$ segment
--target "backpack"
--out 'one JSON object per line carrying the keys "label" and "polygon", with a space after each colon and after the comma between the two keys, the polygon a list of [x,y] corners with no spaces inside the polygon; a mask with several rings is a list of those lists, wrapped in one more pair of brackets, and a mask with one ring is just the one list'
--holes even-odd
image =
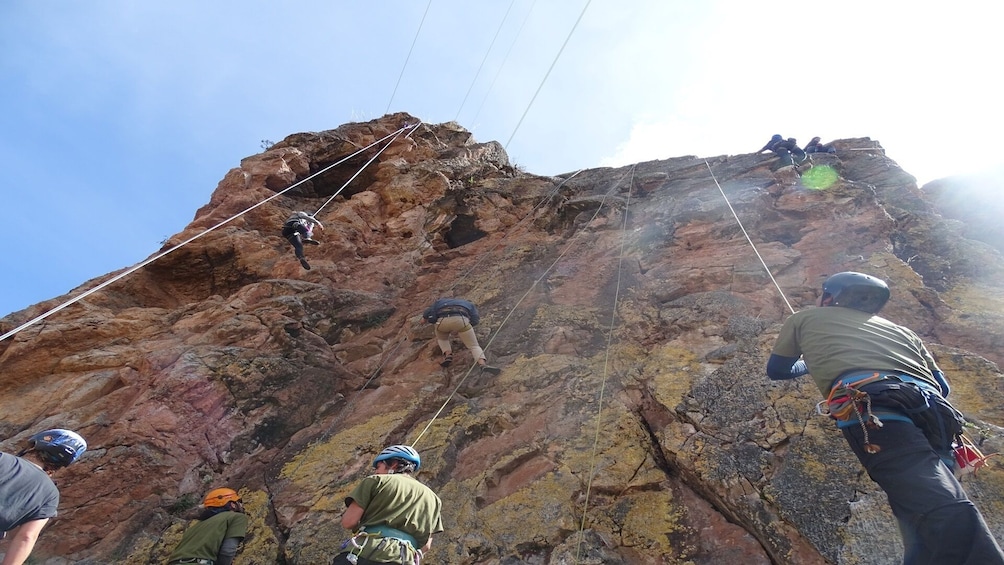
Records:
{"label": "backpack", "polygon": [[945,398],[912,382],[905,382],[892,379],[885,379],[864,385],[859,389],[868,394],[874,406],[891,408],[908,416],[917,427],[921,429],[933,449],[940,454],[951,453],[956,443],[961,444],[961,438],[965,421],[963,414],[952,406]]}

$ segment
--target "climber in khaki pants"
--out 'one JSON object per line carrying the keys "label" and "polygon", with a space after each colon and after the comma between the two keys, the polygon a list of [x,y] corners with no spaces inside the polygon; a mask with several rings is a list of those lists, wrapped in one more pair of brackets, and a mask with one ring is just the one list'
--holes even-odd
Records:
{"label": "climber in khaki pants", "polygon": [[473,328],[479,323],[480,319],[476,306],[472,303],[463,299],[447,298],[441,298],[423,312],[423,320],[428,323],[434,324],[436,338],[444,357],[440,364],[444,367],[451,366],[453,359],[452,354],[451,335],[456,334],[470,351],[483,371],[496,375],[502,372],[499,368],[487,365],[486,357],[483,350],[480,346]]}

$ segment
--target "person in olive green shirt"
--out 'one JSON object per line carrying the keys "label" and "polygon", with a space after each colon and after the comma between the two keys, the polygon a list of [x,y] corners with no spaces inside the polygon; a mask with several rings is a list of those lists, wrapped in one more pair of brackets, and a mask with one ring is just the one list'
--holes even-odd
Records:
{"label": "person in olive green shirt", "polygon": [[353,489],[345,501],[347,508],[341,520],[342,526],[356,534],[342,545],[344,551],[336,556],[331,565],[416,564],[431,547],[433,534],[443,531],[440,499],[430,488],[411,476],[421,465],[421,457],[412,447],[404,445],[395,445],[385,449],[374,459],[375,474],[366,478]]}
{"label": "person in olive green shirt", "polygon": [[236,491],[228,488],[217,488],[207,493],[203,503],[204,509],[197,522],[186,530],[181,540],[168,559],[168,565],[185,564],[210,565],[231,565],[240,543],[246,535],[248,523],[240,497]]}
{"label": "person in olive green shirt", "polygon": [[824,398],[839,397],[846,386],[858,383],[857,390],[878,398],[878,406],[865,408],[878,414],[879,423],[864,420],[859,409],[856,418],[843,419],[833,415],[846,440],[870,476],[886,493],[892,512],[897,519],[904,546],[904,565],[1004,565],[1004,553],[946,461],[951,461],[951,446],[937,447],[901,406],[882,402],[882,394],[894,390],[909,390],[932,410],[947,403],[950,386],[930,353],[916,333],[877,315],[891,295],[886,282],[863,273],[845,272],[832,275],[823,284],[819,308],[810,308],[791,315],[782,326],[765,371],[771,380],[793,379],[809,373]]}

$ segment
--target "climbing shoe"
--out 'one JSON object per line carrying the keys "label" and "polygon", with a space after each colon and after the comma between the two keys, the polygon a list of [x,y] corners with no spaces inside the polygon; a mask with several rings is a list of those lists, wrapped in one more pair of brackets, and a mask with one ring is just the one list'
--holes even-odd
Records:
{"label": "climbing shoe", "polygon": [[501,369],[497,367],[486,365],[481,366],[481,371],[484,373],[488,373],[493,375],[497,375],[501,373]]}
{"label": "climbing shoe", "polygon": [[312,268],[311,267],[305,258],[299,258],[299,261],[302,267],[306,270],[310,270]]}
{"label": "climbing shoe", "polygon": [[453,358],[451,354],[446,354],[440,364],[443,368],[448,367],[452,364]]}
{"label": "climbing shoe", "polygon": [[320,245],[320,241],[314,240],[310,238],[306,238],[302,240],[304,244],[305,243],[313,245]]}

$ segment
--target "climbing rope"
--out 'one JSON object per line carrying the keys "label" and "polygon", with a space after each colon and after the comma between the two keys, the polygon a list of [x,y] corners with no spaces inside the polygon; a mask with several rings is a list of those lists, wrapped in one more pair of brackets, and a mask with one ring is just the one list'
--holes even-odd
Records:
{"label": "climbing rope", "polygon": [[632,166],[627,199],[624,210],[621,234],[621,243],[618,261],[616,282],[611,315],[610,328],[607,338],[601,382],[599,393],[596,420],[596,425],[590,457],[590,466],[586,481],[586,486],[583,503],[582,516],[580,523],[576,555],[574,563],[579,564],[584,538],[592,481],[596,468],[596,460],[603,419],[603,411],[606,385],[609,373],[610,357],[614,332],[617,326],[617,316],[626,244],[631,195],[634,184],[634,172],[635,166]]}
{"label": "climbing rope", "polygon": [[515,128],[504,146],[505,149],[508,149],[509,144],[518,131],[533,103],[543,87],[546,81],[568,43],[582,19],[592,0],[587,1],[574,24],[565,39],[562,45],[540,83],[532,98],[527,105]]}
{"label": "climbing rope", "polygon": [[343,189],[347,186],[385,151],[406,129],[410,129],[416,126],[404,126],[392,134],[394,137],[376,153],[338,189],[319,207],[313,215],[315,216],[321,212],[325,206],[341,193]]}
{"label": "climbing rope", "polygon": [[395,138],[409,126],[406,126],[366,146],[330,165],[261,201],[172,247],[151,257],[102,283],[72,298],[44,313],[5,333],[0,337],[0,341],[12,336],[57,312],[118,281],[145,266],[177,250],[256,208],[318,176],[391,137]]}
{"label": "climbing rope", "polygon": [[474,117],[471,121],[471,124],[476,127],[477,120],[484,106],[508,59],[528,20],[537,1],[538,0],[534,0],[526,14],[523,20],[498,69],[488,89],[485,94]]}
{"label": "climbing rope", "polygon": [[480,74],[500,32],[516,0],[511,0],[511,1],[488,47],[476,73],[462,101],[455,117],[454,121],[458,120],[461,112],[468,99],[469,96]]}
{"label": "climbing rope", "polygon": [[[483,349],[487,352],[515,312],[530,294],[564,257],[572,247],[576,244],[584,230],[580,230],[570,239],[556,258],[531,285],[510,310],[488,341]],[[477,365],[475,361],[427,424],[412,443],[412,448],[416,445],[442,413],[463,384]],[[607,200],[628,174],[623,177],[616,182],[606,194],[595,212],[586,225],[592,222],[602,211]],[[633,174],[634,166],[632,166],[629,174]]]}
{"label": "climbing rope", "polygon": [[707,159],[703,159],[714,182],[718,188],[728,207],[736,221],[747,241],[760,261],[765,271],[778,291],[781,297],[791,312],[794,313],[795,311],[777,282],[763,258],[742,223],[726,194],[719,183]]}
{"label": "climbing rope", "polygon": [[421,32],[425,20],[431,6],[432,0],[429,0],[410,48],[401,71],[399,75],[386,109],[385,114],[390,113],[390,108],[396,95],[397,90],[404,74],[418,38]]}
{"label": "climbing rope", "polygon": [[[542,198],[537,203],[526,215],[503,235],[487,252],[480,254],[478,260],[458,278],[454,279],[456,281],[448,288],[444,290],[446,294],[452,293],[460,281],[466,280],[469,275],[480,267],[490,256],[494,255],[496,250],[502,245],[503,240],[533,219],[534,213],[543,205],[551,200],[566,183],[585,169],[580,169],[564,179],[553,188]],[[508,255],[504,252],[503,256]]]}

